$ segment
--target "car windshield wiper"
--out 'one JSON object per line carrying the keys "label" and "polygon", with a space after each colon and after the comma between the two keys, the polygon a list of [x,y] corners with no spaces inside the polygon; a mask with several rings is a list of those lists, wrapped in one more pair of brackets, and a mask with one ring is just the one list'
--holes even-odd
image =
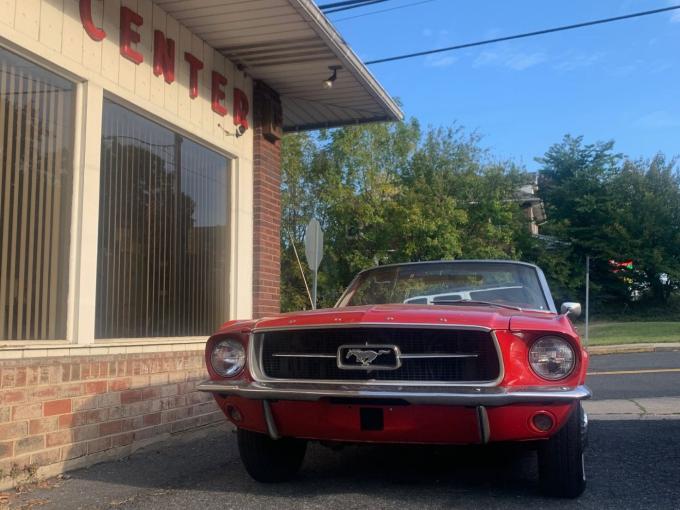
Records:
{"label": "car windshield wiper", "polygon": [[483,305],[492,306],[520,311],[522,311],[522,308],[516,306],[508,305],[485,301],[469,300],[462,300],[441,300],[433,301],[432,304],[435,305],[443,304],[446,305]]}

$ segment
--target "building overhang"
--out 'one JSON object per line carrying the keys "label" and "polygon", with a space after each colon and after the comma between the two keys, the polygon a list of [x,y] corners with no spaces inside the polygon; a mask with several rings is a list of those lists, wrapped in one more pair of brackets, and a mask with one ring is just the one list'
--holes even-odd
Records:
{"label": "building overhang", "polygon": [[[312,0],[153,0],[157,4],[204,41],[223,54],[254,79],[262,81],[280,94],[283,107],[283,130],[289,132],[333,127],[379,121],[393,121],[402,119],[403,115],[398,105],[383,88]],[[330,66],[341,66],[332,88],[324,88],[323,83],[332,73]]]}

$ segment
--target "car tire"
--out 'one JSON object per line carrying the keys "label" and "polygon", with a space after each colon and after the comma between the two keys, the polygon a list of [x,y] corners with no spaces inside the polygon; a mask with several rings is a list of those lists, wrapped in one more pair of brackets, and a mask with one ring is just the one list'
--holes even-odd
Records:
{"label": "car tire", "polygon": [[272,483],[287,481],[293,478],[302,465],[306,451],[307,441],[299,439],[290,438],[272,439],[267,435],[238,428],[237,437],[240,456],[246,470],[252,478],[259,482]]}
{"label": "car tire", "polygon": [[547,496],[567,498],[576,498],[582,494],[586,486],[586,480],[583,454],[587,440],[587,417],[579,401],[575,407],[564,426],[554,435],[540,446],[538,452],[538,465],[541,491]]}

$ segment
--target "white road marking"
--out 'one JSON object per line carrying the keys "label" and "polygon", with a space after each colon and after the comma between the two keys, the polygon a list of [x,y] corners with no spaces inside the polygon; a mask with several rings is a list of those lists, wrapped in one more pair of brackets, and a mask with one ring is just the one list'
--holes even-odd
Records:
{"label": "white road marking", "polygon": [[669,373],[680,372],[680,368],[669,368],[667,369],[651,369],[629,370],[608,371],[604,371],[588,372],[587,375],[589,376],[612,375],[632,375],[639,374],[662,373]]}

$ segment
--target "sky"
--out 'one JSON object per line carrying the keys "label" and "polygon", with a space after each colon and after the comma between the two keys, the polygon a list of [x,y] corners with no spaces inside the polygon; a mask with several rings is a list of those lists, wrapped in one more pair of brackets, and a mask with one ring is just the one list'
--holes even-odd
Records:
{"label": "sky", "polygon": [[[368,67],[391,95],[401,100],[406,117],[417,117],[423,126],[433,127],[459,125],[482,135],[482,143],[498,159],[510,159],[534,171],[540,166],[534,160],[565,135],[583,136],[586,143],[614,140],[616,150],[632,158],[649,158],[661,151],[669,156],[680,155],[680,10],[603,25],[372,66]],[[433,0],[403,8],[361,17],[356,16],[413,3],[423,0],[391,0],[374,5],[328,15],[340,33],[363,61],[395,55],[487,39],[680,4],[680,0]],[[321,5],[331,0],[317,0]]]}

